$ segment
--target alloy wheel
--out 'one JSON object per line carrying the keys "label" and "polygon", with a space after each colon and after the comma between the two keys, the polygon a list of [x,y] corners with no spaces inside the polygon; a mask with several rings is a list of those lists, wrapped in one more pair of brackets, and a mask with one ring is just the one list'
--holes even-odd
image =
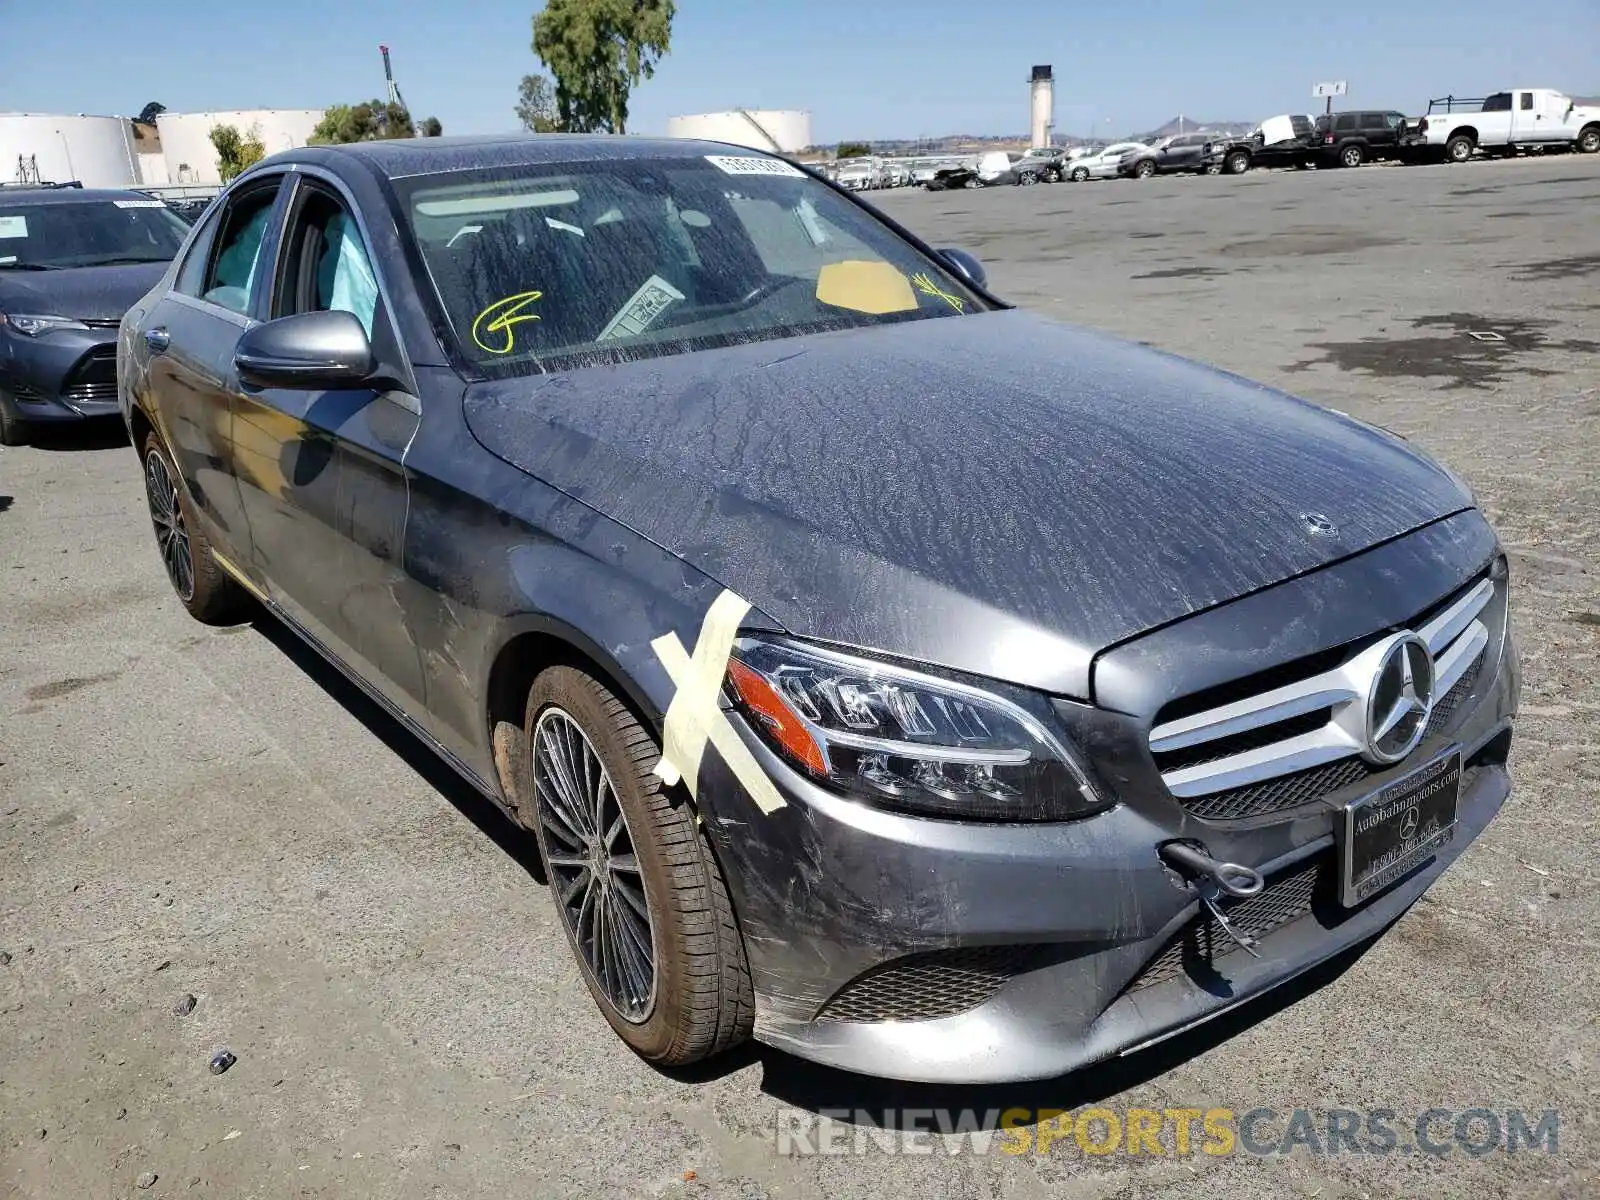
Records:
{"label": "alloy wheel", "polygon": [[565,710],[552,706],[540,714],[533,736],[535,802],[544,837],[551,886],[563,919],[586,969],[616,1013],[630,1024],[647,1022],[655,1005],[657,978],[654,928],[633,836],[607,770],[581,726]]}
{"label": "alloy wheel", "polygon": [[194,566],[189,536],[176,484],[163,456],[153,451],[146,457],[145,474],[149,507],[164,565],[172,585],[186,603],[193,599],[195,584]]}

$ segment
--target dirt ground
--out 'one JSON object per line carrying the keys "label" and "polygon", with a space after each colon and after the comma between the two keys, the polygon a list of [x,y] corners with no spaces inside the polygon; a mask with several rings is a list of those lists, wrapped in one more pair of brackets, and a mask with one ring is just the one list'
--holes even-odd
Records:
{"label": "dirt ground", "polygon": [[[73,434],[0,456],[0,1197],[628,1197],[1213,1197],[1590,1196],[1600,1189],[1594,1109],[1600,1003],[1600,816],[1600,219],[1600,157],[1550,159],[873,196],[873,201],[937,245],[963,245],[985,259],[999,294],[1060,319],[1097,326],[1254,377],[1396,429],[1439,453],[1471,485],[1508,546],[1526,682],[1513,762],[1517,788],[1503,815],[1417,906],[1370,949],[1197,1032],[1074,1077],[1019,1088],[913,1089],[818,1069],[757,1047],[688,1077],[646,1068],[614,1039],[581,985],[547,895],[530,875],[531,847],[400,730],[270,623],[214,632],[190,622],[169,593],[148,527],[135,455],[116,434]],[[794,1152],[820,1109],[1073,1107],[1391,1109],[1559,1111],[1555,1153],[1091,1156],[1067,1142],[1046,1153],[894,1153],[875,1142],[816,1157]],[[206,1064],[223,1047],[238,1057],[224,1075]]]}

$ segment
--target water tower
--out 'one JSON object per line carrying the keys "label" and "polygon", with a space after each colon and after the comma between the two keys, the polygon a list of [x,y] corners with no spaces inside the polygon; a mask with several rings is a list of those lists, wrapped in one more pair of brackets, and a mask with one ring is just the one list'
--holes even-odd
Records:
{"label": "water tower", "polygon": [[1030,143],[1033,148],[1042,148],[1050,145],[1053,131],[1053,68],[1049,65],[1035,65],[1032,69],[1030,84],[1031,90],[1031,112]]}

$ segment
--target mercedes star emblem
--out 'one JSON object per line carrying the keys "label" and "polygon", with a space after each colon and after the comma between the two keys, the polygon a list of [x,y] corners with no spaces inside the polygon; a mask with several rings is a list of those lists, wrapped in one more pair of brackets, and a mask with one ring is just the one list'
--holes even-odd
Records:
{"label": "mercedes star emblem", "polygon": [[1402,819],[1400,830],[1402,839],[1409,841],[1416,832],[1419,822],[1418,808],[1412,807],[1407,810]]}
{"label": "mercedes star emblem", "polygon": [[1315,536],[1331,537],[1338,534],[1338,526],[1324,514],[1314,513],[1300,513],[1300,519],[1306,530]]}
{"label": "mercedes star emblem", "polygon": [[1374,764],[1385,765],[1400,761],[1414,749],[1424,735],[1433,700],[1434,682],[1434,665],[1427,643],[1415,633],[1396,634],[1383,656],[1371,684],[1367,706],[1366,755]]}

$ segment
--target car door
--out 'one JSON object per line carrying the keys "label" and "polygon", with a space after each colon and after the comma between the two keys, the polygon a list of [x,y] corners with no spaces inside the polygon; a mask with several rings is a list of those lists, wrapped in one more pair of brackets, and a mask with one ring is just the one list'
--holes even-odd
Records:
{"label": "car door", "polygon": [[251,301],[261,277],[258,262],[264,237],[281,200],[285,175],[276,172],[242,184],[209,212],[175,275],[173,285],[143,320],[141,353],[146,365],[145,384],[150,413],[185,483],[211,542],[219,551],[242,563],[250,556],[251,538],[232,451],[232,350],[250,321]]}
{"label": "car door", "polygon": [[352,204],[334,180],[298,174],[280,240],[263,315],[272,320],[312,311],[341,310],[354,314],[369,334],[384,383],[331,390],[242,387],[234,394],[235,443],[257,468],[241,475],[241,490],[253,533],[253,567],[273,600],[364,679],[404,708],[423,700],[420,659],[399,601],[409,494],[404,455],[419,425],[421,410],[382,295],[366,237]]}
{"label": "car door", "polygon": [[1537,143],[1555,140],[1561,133],[1558,123],[1554,121],[1540,108],[1536,94],[1529,89],[1514,93],[1511,140],[1520,143]]}

